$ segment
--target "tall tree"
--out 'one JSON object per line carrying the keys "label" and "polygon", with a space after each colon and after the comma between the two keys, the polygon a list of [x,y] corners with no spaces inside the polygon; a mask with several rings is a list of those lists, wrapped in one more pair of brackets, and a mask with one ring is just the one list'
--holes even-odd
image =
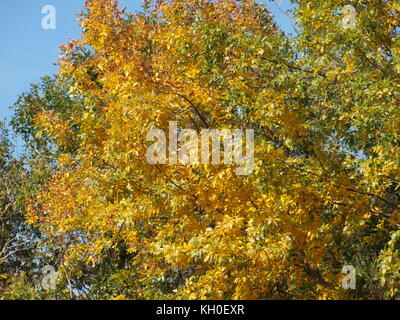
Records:
{"label": "tall tree", "polygon": [[[341,1],[299,0],[296,13],[301,30],[298,37],[291,42],[277,29],[266,7],[251,0],[193,0],[145,1],[143,12],[127,17],[113,0],[88,1],[81,22],[83,29],[81,39],[65,45],[60,65],[60,75],[72,96],[84,97],[81,107],[62,112],[39,112],[34,119],[37,126],[52,136],[60,151],[57,162],[58,170],[30,208],[29,221],[40,226],[52,244],[62,251],[63,269],[72,277],[79,277],[87,268],[100,269],[112,253],[117,251],[118,268],[114,268],[107,283],[119,286],[109,294],[132,298],[245,299],[384,297],[397,297],[399,293],[399,197],[397,191],[399,176],[397,128],[398,124],[399,8],[396,1],[353,2],[359,15],[357,29],[342,28]],[[146,161],[147,133],[156,127],[168,133],[169,121],[177,121],[179,128],[191,128],[198,134],[204,129],[254,129],[256,136],[254,172],[250,175],[237,176],[234,165],[169,164],[153,165]],[[355,265],[361,280],[355,293],[342,287],[342,266]]]}

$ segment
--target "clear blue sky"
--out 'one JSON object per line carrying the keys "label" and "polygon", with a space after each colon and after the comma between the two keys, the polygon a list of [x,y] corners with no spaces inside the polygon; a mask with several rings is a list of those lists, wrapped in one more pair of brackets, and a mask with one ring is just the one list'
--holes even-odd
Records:
{"label": "clear blue sky", "polygon": [[[12,113],[9,108],[16,100],[19,95],[29,89],[29,85],[34,82],[38,82],[42,76],[57,73],[57,66],[53,65],[60,53],[59,46],[65,43],[70,39],[78,39],[80,31],[76,19],[76,15],[84,6],[84,0],[0,0],[0,10],[1,14],[0,25],[0,38],[2,43],[0,53],[0,120],[9,119]],[[267,0],[263,0],[274,14],[279,26],[286,32],[293,32],[290,19],[277,8],[278,4],[283,11],[291,7],[289,0],[277,0],[273,3]],[[44,5],[53,5],[56,10],[56,30],[44,30],[40,24],[44,16],[41,12]],[[129,11],[134,11],[140,8],[142,0],[123,0],[122,5],[128,7]]]}

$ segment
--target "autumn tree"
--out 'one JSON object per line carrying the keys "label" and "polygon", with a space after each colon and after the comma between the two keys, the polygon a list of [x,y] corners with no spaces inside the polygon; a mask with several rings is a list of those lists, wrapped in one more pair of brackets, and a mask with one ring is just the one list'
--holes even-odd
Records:
{"label": "autumn tree", "polygon": [[[54,114],[63,119],[69,119],[71,113],[78,113],[82,105],[82,96],[71,96],[68,90],[69,86],[58,82],[55,76],[44,76],[39,83],[33,83],[28,91],[20,95],[16,102],[11,108],[14,112],[9,128],[18,136],[22,138],[25,145],[18,150],[19,157],[15,154],[15,150],[8,136],[8,131],[5,127],[1,127],[1,137],[2,155],[0,182],[4,191],[1,198],[4,203],[6,213],[2,215],[3,232],[1,238],[3,242],[2,259],[0,266],[0,279],[3,286],[0,295],[0,299],[106,299],[112,297],[116,292],[121,293],[121,288],[116,289],[112,282],[107,280],[109,276],[113,274],[113,270],[118,268],[118,252],[110,252],[108,256],[98,268],[85,268],[82,275],[67,279],[66,273],[60,268],[57,278],[57,287],[53,290],[45,290],[42,286],[42,282],[46,274],[42,271],[44,266],[58,266],[62,256],[60,248],[49,242],[45,234],[38,229],[28,225],[25,218],[26,208],[26,203],[37,195],[38,191],[48,183],[49,179],[57,170],[57,159],[61,152],[66,151],[73,157],[76,151],[78,127],[74,127],[69,134],[67,149],[57,144],[49,131],[36,125],[34,120],[40,114],[50,116]],[[83,54],[81,59],[86,59]],[[4,228],[10,231],[5,232]]]}
{"label": "autumn tree", "polygon": [[[56,172],[30,207],[28,219],[44,231],[50,244],[62,251],[61,268],[69,279],[82,276],[87,268],[100,269],[112,252],[118,252],[111,275],[103,280],[117,288],[110,295],[128,298],[255,299],[352,298],[397,297],[399,288],[399,181],[398,144],[399,68],[398,3],[394,1],[353,1],[359,15],[356,29],[343,28],[338,12],[346,3],[339,1],[296,1],[300,32],[296,39],[289,39],[279,30],[265,7],[252,0],[198,0],[144,1],[143,12],[128,16],[113,0],[86,2],[86,12],[81,16],[82,34],[81,39],[65,44],[60,62],[60,85],[68,86],[70,97],[82,97],[79,108],[37,112],[33,120],[39,131],[51,136],[59,149]],[[190,128],[200,133],[202,129],[254,129],[256,138],[254,172],[246,176],[235,175],[235,165],[170,164],[154,166],[146,161],[147,133],[154,127],[168,132],[169,121],[177,121],[179,128]],[[360,281],[356,292],[342,289],[343,265],[355,265]]]}
{"label": "autumn tree", "polygon": [[[355,11],[355,26],[351,28],[342,28],[343,15],[337,13],[348,3],[344,1],[298,1],[297,17],[301,28],[297,46],[304,54],[296,63],[301,75],[298,94],[309,105],[307,119],[308,125],[313,128],[314,141],[324,146],[324,153],[319,156],[323,164],[320,176],[346,188],[345,198],[338,205],[343,216],[340,228],[336,234],[337,249],[345,260],[357,267],[360,283],[358,296],[387,297],[398,296],[400,287],[399,278],[399,199],[399,144],[398,127],[400,97],[399,84],[400,68],[399,59],[400,21],[398,1],[379,1],[352,1]],[[379,290],[378,279],[384,289]],[[348,200],[355,197],[356,203]],[[313,79],[304,81],[311,75]]]}

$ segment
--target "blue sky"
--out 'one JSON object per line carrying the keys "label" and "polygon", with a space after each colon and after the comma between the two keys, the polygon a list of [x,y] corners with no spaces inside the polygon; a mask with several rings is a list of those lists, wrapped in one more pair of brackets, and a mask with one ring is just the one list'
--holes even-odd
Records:
{"label": "blue sky", "polygon": [[[57,66],[53,65],[57,60],[58,55],[60,54],[59,47],[70,39],[78,39],[80,31],[76,19],[76,15],[84,6],[84,0],[0,0],[0,10],[1,14],[0,25],[0,38],[2,43],[0,53],[0,120],[9,119],[12,114],[9,108],[16,100],[19,95],[28,90],[31,83],[39,81],[42,76],[57,73]],[[289,0],[277,0],[273,2],[263,0],[275,16],[279,26],[286,32],[292,32],[291,21],[277,6],[278,4],[283,11],[291,7]],[[44,16],[41,11],[44,5],[53,5],[56,10],[56,30],[46,30],[42,28],[41,23]],[[128,7],[129,11],[134,11],[140,8],[142,0],[123,0],[122,5]]]}

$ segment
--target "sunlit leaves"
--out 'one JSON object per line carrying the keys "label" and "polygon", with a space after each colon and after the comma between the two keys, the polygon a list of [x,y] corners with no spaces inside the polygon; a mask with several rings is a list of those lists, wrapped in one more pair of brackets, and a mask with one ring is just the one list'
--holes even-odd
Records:
{"label": "sunlit leaves", "polygon": [[[382,259],[398,249],[388,240],[398,231],[397,215],[399,202],[398,123],[399,92],[397,67],[399,42],[394,1],[372,1],[368,4],[356,3],[360,19],[356,29],[342,29],[337,11],[345,5],[336,1],[298,1],[297,17],[302,31],[297,38],[289,40],[277,29],[265,8],[253,1],[212,1],[184,0],[146,2],[145,12],[127,18],[112,0],[88,1],[86,14],[82,18],[82,39],[65,46],[59,74],[69,81],[71,94],[84,96],[84,108],[67,119],[48,112],[39,114],[36,121],[65,151],[71,127],[77,128],[78,153],[61,155],[58,172],[31,208],[29,218],[40,225],[54,242],[62,248],[66,265],[78,273],[82,262],[96,267],[106,260],[107,253],[123,245],[127,253],[115,276],[118,281],[126,281],[131,289],[129,298],[252,299],[303,298],[345,298],[353,295],[341,287],[341,266],[351,263],[369,266],[382,253]],[[232,165],[152,165],[146,162],[147,134],[154,126],[168,132],[168,121],[177,121],[182,129],[254,129],[256,134],[254,174],[242,177],[235,175]],[[390,285],[387,296],[395,296],[395,263],[381,275]]]}

